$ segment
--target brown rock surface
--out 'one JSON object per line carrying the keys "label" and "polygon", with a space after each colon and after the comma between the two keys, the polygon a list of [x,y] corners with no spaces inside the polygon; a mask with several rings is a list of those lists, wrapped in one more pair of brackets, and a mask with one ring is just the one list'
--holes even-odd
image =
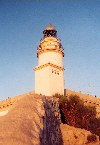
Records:
{"label": "brown rock surface", "polygon": [[0,145],[35,145],[39,145],[40,143],[40,138],[39,134],[40,130],[44,127],[42,126],[43,124],[41,118],[44,114],[43,105],[42,97],[41,97],[37,95],[29,94],[29,95],[27,94],[26,96],[22,97],[23,98],[19,100],[12,110],[10,110],[8,114],[6,116],[0,117]]}
{"label": "brown rock surface", "polygon": [[[4,116],[0,117],[0,145],[86,145],[84,144],[91,145],[100,145],[99,141],[93,143],[87,144],[87,135],[92,133],[83,129],[75,128],[64,124],[60,124],[59,115],[58,116],[59,113],[56,102],[50,97],[41,96],[37,95],[32,92],[26,94],[18,96],[19,97],[10,98],[7,100],[0,102],[1,108],[0,112],[1,111],[5,110],[9,110],[8,114]],[[70,93],[72,94],[71,90]],[[92,99],[95,100],[95,98]],[[9,104],[8,106],[6,105]],[[4,106],[3,108],[1,107]]]}
{"label": "brown rock surface", "polygon": [[77,95],[81,98],[79,99],[82,99],[86,105],[91,106],[95,106],[96,108],[96,112],[97,112],[96,116],[99,117],[100,117],[100,97],[96,97],[91,95],[80,92],[70,90],[66,89],[65,90],[65,95],[69,96],[72,95]]}
{"label": "brown rock surface", "polygon": [[56,101],[54,101],[54,99],[50,97],[40,96],[32,93],[28,93],[18,100],[17,101],[17,102],[13,104],[11,109],[9,109],[9,111],[7,115],[0,117],[0,145],[62,145],[61,135],[60,128],[60,123],[59,116],[57,117],[58,112],[57,107]]}
{"label": "brown rock surface", "polygon": [[90,131],[86,131],[85,129],[76,128],[65,124],[61,124],[60,126],[62,135],[63,143],[63,145],[100,145],[99,138],[97,135],[97,141],[95,142],[88,143],[87,138],[87,136],[91,134],[91,132]]}

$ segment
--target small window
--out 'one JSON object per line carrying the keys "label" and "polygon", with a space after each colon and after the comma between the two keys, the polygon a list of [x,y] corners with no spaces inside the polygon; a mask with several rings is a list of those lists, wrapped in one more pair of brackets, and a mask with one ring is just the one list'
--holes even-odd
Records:
{"label": "small window", "polygon": [[55,70],[52,69],[52,73],[54,73],[58,75],[59,75],[59,71]]}

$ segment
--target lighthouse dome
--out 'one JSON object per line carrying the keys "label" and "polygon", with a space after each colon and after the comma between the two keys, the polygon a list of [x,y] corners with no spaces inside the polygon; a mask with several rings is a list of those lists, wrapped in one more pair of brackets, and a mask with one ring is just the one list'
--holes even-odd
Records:
{"label": "lighthouse dome", "polygon": [[44,30],[56,30],[56,28],[51,24],[50,23],[47,27],[46,26]]}

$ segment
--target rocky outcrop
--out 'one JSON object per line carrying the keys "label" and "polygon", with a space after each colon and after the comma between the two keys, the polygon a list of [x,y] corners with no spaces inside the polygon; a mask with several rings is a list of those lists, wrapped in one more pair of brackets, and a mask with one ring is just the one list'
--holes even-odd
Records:
{"label": "rocky outcrop", "polygon": [[41,96],[31,93],[27,93],[29,94],[24,95],[24,97],[20,98],[18,102],[13,105],[13,108],[9,110],[8,114],[2,117],[0,117],[0,145],[61,145],[62,143],[62,139],[61,135],[60,126],[59,110],[56,101],[57,103],[57,101],[50,97]]}
{"label": "rocky outcrop", "polygon": [[87,136],[92,134],[91,133],[91,132],[84,129],[77,128],[70,126],[66,124],[61,124],[60,126],[62,135],[63,143],[63,145],[100,145],[99,138],[100,137],[96,136],[97,138],[98,139],[94,142],[89,143],[87,139]]}
{"label": "rocky outcrop", "polygon": [[[77,95],[83,100],[85,104],[91,106],[95,106],[96,108],[97,113],[97,117],[100,117],[100,98],[98,97],[93,96],[88,94],[83,94],[85,93],[70,90],[66,89],[65,90],[65,95],[70,96],[72,94]],[[20,95],[15,97],[9,98],[3,101],[0,101],[0,112],[3,111],[7,110],[11,110],[16,104],[19,100],[23,98],[27,95],[34,94],[34,91],[26,94],[24,94]]]}
{"label": "rocky outcrop", "polygon": [[43,129],[41,135],[41,145],[63,145],[62,136],[60,126],[61,123],[59,113],[60,115],[59,111],[58,100],[56,98],[50,97],[45,97],[43,103],[44,101],[44,105],[45,115],[43,121]]}
{"label": "rocky outcrop", "polygon": [[0,145],[39,145],[40,143],[40,130],[44,129],[43,128],[43,125],[42,118],[44,115],[44,111],[42,97],[41,97],[37,95],[31,94],[27,94],[26,96],[22,97],[23,98],[19,100],[9,112],[6,116],[0,117]]}
{"label": "rocky outcrop", "polygon": [[82,91],[79,92],[66,89],[65,90],[65,95],[67,96],[74,95],[78,95],[80,98],[81,99],[83,100],[84,104],[88,106],[92,106],[96,107],[96,115],[99,119],[100,115],[100,97],[89,95],[91,94],[87,94],[80,92]]}
{"label": "rocky outcrop", "polygon": [[[92,133],[88,131],[81,129],[72,127],[61,123],[59,109],[58,101],[57,98],[43,96],[34,94],[34,91],[14,98],[9,98],[8,100],[1,102],[1,109],[2,107],[2,103],[5,107],[0,111],[8,110],[8,113],[3,116],[0,117],[0,145],[86,145],[84,144],[90,145],[87,141],[87,135]],[[99,145],[99,141],[98,140],[92,144],[91,142],[91,145]],[[7,104],[11,104],[8,107]]]}

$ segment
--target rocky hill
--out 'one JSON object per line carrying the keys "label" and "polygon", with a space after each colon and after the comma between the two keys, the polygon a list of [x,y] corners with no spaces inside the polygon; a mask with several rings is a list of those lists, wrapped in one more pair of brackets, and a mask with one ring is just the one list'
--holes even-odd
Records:
{"label": "rocky hill", "polygon": [[[56,104],[51,98],[51,97],[40,96],[32,93],[27,93],[29,94],[24,95],[21,97],[16,98],[16,101],[14,101],[12,107],[7,106],[5,109],[9,109],[8,113],[5,115],[0,117],[0,145],[43,145],[41,144],[47,145],[48,143],[52,145],[53,144],[61,144],[62,142],[61,138],[60,123],[59,117],[56,117],[57,113],[56,113],[57,108]],[[4,107],[3,110],[4,111]]]}
{"label": "rocky hill", "polygon": [[100,117],[100,97],[89,95],[91,94],[86,94],[81,92],[80,90],[80,92],[69,90],[67,90],[69,89],[65,90],[65,95],[70,96],[72,94],[77,95],[81,98],[79,99],[82,99],[85,105],[91,106],[95,106],[96,108],[96,112],[97,112],[96,116],[99,117]]}
{"label": "rocky hill", "polygon": [[[61,123],[59,111],[58,100],[55,98],[38,95],[34,94],[34,92],[31,92],[26,94],[11,98],[9,98],[6,100],[0,102],[0,111],[1,115],[0,120],[0,145],[87,145],[85,144],[90,145],[87,141],[87,136],[92,133],[83,129],[75,128]],[[92,143],[94,144],[92,145],[100,145],[99,140],[97,136],[97,141]],[[70,91],[66,94],[72,93],[74,93]],[[95,96],[94,98],[92,97],[94,101],[95,100]],[[6,112],[6,113],[3,112],[7,111]]]}

